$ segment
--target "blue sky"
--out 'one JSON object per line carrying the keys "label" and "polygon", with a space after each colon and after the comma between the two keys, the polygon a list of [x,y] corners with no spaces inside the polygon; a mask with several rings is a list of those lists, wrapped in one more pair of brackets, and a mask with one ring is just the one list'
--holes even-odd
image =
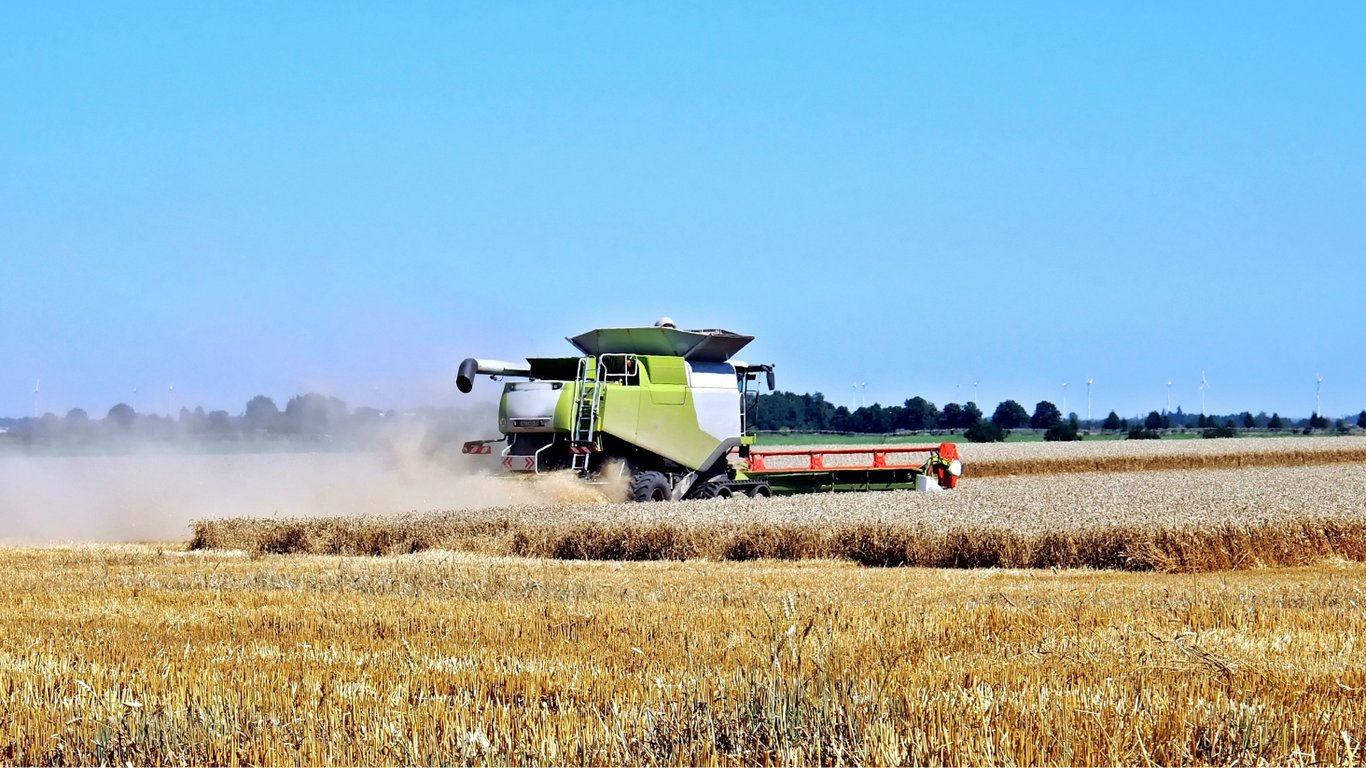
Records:
{"label": "blue sky", "polygon": [[0,415],[29,414],[37,378],[43,411],[82,406],[98,416],[119,400],[163,411],[169,383],[176,401],[240,412],[248,397],[319,390],[378,407],[461,404],[451,380],[463,356],[512,358],[569,352],[563,338],[593,327],[647,323],[666,313],[686,327],[726,327],[758,336],[745,359],[777,363],[780,387],[850,402],[850,382],[867,380],[867,401],[970,400],[975,379],[980,402],[1053,400],[1085,415],[1085,378],[1095,377],[1094,411],[1130,414],[1163,407],[1170,378],[1174,403],[1198,412],[1200,370],[1208,370],[1210,411],[1310,412],[1318,372],[1328,415],[1366,409],[1366,355],[1360,354],[1366,239],[1366,6],[1359,3],[664,4],[244,3],[9,3],[0,15]]}

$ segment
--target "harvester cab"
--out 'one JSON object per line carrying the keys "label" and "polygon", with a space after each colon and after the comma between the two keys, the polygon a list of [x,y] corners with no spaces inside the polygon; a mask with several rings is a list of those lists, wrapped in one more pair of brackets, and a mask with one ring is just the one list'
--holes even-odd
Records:
{"label": "harvester cab", "polygon": [[[479,374],[504,380],[498,415],[499,438],[467,442],[462,450],[469,454],[492,454],[497,444],[504,470],[529,475],[570,469],[589,482],[602,482],[629,472],[630,498],[640,501],[727,497],[740,493],[755,496],[816,490],[844,490],[841,481],[858,482],[842,467],[818,473],[767,468],[763,456],[750,449],[755,440],[749,425],[762,382],[771,391],[775,385],[773,365],[740,362],[733,357],[754,338],[720,329],[680,330],[666,317],[654,326],[596,329],[567,339],[581,354],[567,357],[532,358],[519,362],[469,358],[460,363],[456,387],[468,394]],[[955,452],[948,459],[938,447],[931,458],[925,465],[884,467],[901,473],[877,472],[879,482],[899,481],[901,487],[917,484],[904,470],[942,481],[949,468],[961,473]],[[809,469],[822,463],[812,453]]]}

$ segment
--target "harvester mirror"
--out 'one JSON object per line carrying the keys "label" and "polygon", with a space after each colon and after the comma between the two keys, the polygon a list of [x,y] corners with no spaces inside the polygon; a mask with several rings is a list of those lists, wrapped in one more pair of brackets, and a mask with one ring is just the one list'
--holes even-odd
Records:
{"label": "harvester mirror", "polygon": [[766,367],[766,381],[768,389],[771,391],[775,391],[775,374],[772,366]]}

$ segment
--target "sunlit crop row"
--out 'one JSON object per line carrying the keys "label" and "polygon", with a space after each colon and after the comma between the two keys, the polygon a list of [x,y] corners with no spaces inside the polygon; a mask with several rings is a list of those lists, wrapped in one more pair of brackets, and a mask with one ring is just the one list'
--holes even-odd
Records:
{"label": "sunlit crop row", "polygon": [[440,548],[504,555],[613,560],[667,559],[840,558],[882,565],[1053,566],[1196,570],[1310,562],[1324,556],[1366,557],[1366,464],[1231,470],[1104,473],[967,479],[955,491],[931,494],[910,492],[818,494],[760,500],[699,501],[655,504],[551,503],[403,515],[286,520],[232,519],[202,521],[196,525],[192,548],[244,549],[262,553],[390,554]]}

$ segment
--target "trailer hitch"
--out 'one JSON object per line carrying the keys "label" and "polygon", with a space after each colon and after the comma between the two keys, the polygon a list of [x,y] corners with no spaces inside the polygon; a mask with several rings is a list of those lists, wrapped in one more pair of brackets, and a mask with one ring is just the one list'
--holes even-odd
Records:
{"label": "trailer hitch", "polygon": [[464,442],[462,449],[462,454],[475,455],[486,455],[492,453],[491,444],[506,442],[507,438],[502,438],[471,441]]}

